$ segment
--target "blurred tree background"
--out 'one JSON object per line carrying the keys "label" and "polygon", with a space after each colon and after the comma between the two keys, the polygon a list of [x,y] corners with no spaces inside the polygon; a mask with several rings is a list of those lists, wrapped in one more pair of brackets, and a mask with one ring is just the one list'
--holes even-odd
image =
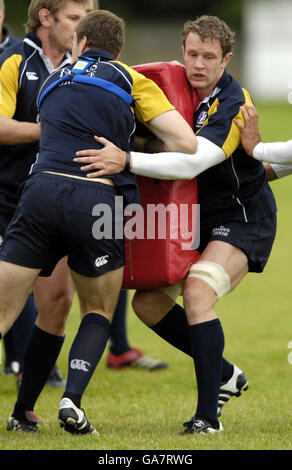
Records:
{"label": "blurred tree background", "polygon": [[[233,60],[229,69],[236,78],[240,79],[240,53],[239,42],[241,29],[242,7],[244,0],[226,0],[222,2],[215,0],[149,0],[145,2],[139,2],[135,0],[100,0],[100,8],[112,11],[123,18],[127,26],[127,41],[121,59],[130,65],[146,62],[177,60],[182,61],[181,46],[181,33],[183,25],[188,19],[193,19],[202,14],[216,15],[223,19],[236,33],[237,43]],[[6,0],[6,22],[11,28],[13,33],[19,37],[24,37],[24,27],[27,17],[27,11],[31,0]]]}

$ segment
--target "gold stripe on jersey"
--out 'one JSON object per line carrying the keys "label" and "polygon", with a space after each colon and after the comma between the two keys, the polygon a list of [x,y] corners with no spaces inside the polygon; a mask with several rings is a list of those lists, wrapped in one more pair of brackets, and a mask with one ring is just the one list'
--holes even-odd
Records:
{"label": "gold stripe on jersey", "polygon": [[[233,120],[232,120],[230,130],[222,146],[221,147],[225,154],[226,154],[226,158],[229,158],[239,146],[241,141],[241,137],[240,130]],[[210,107],[208,111],[208,117],[204,122],[203,126],[195,133],[198,134],[204,126],[205,127],[209,122],[209,118],[218,111],[217,110],[220,103],[217,97]],[[245,99],[245,104],[252,104],[252,101],[248,92],[244,89],[242,89]],[[244,119],[240,109],[238,113],[233,119],[238,119],[244,123]]]}
{"label": "gold stripe on jersey", "polygon": [[14,54],[7,59],[2,65],[0,71],[0,114],[7,117],[12,118],[14,114],[16,109],[19,78],[19,67],[22,60],[22,56],[18,54]]}
{"label": "gold stripe on jersey", "polygon": [[[227,137],[225,142],[222,147],[222,149],[225,153],[228,159],[229,156],[230,157],[240,144],[241,140],[241,135],[240,130],[233,120],[232,121],[230,131]],[[252,101],[248,92],[244,89],[242,89],[245,99],[245,103],[243,104],[252,104]],[[244,123],[244,119],[240,110],[237,115],[233,119],[238,119]]]}

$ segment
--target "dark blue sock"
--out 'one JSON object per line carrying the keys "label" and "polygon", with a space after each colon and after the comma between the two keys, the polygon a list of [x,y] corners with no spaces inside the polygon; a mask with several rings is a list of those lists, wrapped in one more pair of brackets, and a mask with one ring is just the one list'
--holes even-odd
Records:
{"label": "dark blue sock", "polygon": [[33,411],[35,403],[46,383],[50,373],[56,361],[62,347],[64,341],[64,337],[54,335],[46,332],[35,325],[33,328],[31,336],[24,356],[23,373],[17,400],[13,415],[16,417],[22,417],[24,411],[28,410]]}
{"label": "dark blue sock", "polygon": [[89,313],[82,320],[70,350],[69,356],[68,373],[66,389],[63,397],[72,398],[76,406],[80,407],[81,398],[94,372],[97,365],[101,358],[107,343],[109,336],[109,321],[102,315],[94,313]]}
{"label": "dark blue sock", "polygon": [[[150,328],[170,344],[191,357],[192,357],[192,353],[191,344],[189,340],[189,326],[186,318],[185,311],[179,304],[175,304],[174,306],[160,322]],[[233,373],[233,365],[228,362],[225,358],[222,358],[222,383],[230,379]]]}
{"label": "dark blue sock", "polygon": [[150,328],[162,338],[175,347],[186,354],[192,357],[191,344],[189,340],[189,326],[186,317],[185,311],[179,304],[175,304],[173,308],[168,312],[162,320],[155,325]]}
{"label": "dark blue sock", "polygon": [[197,417],[206,419],[211,424],[218,425],[217,415],[218,399],[222,373],[222,355],[224,347],[224,334],[219,318],[209,321],[189,326],[189,332],[195,367],[197,381],[198,397],[197,409],[195,413]]}
{"label": "dark blue sock", "polygon": [[31,294],[28,298],[26,303],[21,313],[15,322],[12,327],[4,337],[5,357],[5,365],[8,366],[10,365],[12,361],[17,361],[20,365],[21,370],[23,366],[23,361],[25,350],[32,332],[36,317],[37,317],[37,312],[34,303],[33,295]]}
{"label": "dark blue sock", "polygon": [[125,290],[120,292],[119,298],[117,304],[110,327],[110,351],[115,355],[120,355],[127,351],[131,348],[128,341],[127,336],[126,314],[127,312],[127,291]]}

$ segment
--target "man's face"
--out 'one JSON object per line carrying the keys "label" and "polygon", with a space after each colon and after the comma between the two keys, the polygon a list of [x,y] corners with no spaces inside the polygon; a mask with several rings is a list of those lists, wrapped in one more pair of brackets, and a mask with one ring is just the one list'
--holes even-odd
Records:
{"label": "man's face", "polygon": [[74,33],[81,19],[85,16],[86,12],[84,6],[71,0],[68,0],[64,5],[58,12],[55,18],[51,17],[51,24],[49,32],[49,38],[51,45],[55,47],[59,52],[64,53],[71,51],[73,41]]}
{"label": "man's face", "polygon": [[200,100],[202,100],[208,96],[222,75],[224,70],[232,55],[232,53],[227,54],[224,59],[222,56],[222,49],[219,40],[215,39],[207,38],[203,41],[197,33],[189,33],[183,47],[183,53],[185,64],[187,78],[193,88],[196,88]]}

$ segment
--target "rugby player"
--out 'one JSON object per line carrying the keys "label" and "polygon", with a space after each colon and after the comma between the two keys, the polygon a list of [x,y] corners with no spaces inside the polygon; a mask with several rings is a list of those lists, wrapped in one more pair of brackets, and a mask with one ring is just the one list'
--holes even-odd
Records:
{"label": "rugby player", "polygon": [[[234,289],[248,272],[262,272],[269,258],[276,232],[276,203],[272,192],[267,182],[263,165],[254,159],[248,158],[241,146],[240,130],[234,122],[234,118],[242,119],[241,106],[252,103],[249,93],[225,70],[232,57],[234,35],[226,23],[214,16],[203,16],[194,21],[189,21],[184,25],[182,49],[188,81],[198,94],[200,103],[194,114],[194,131],[198,140],[198,150],[193,156],[170,152],[151,154],[131,152],[130,171],[136,174],[161,179],[187,179],[198,178],[198,197],[201,215],[200,260],[192,266],[183,286],[183,299],[186,312],[175,302],[182,289],[181,285],[153,291],[137,291],[133,300],[133,308],[142,321],[160,336],[179,349],[189,354],[194,360],[198,391],[197,409],[191,419],[185,422],[182,434],[203,433],[214,433],[223,429],[218,419],[220,409],[229,398],[247,387],[247,380],[242,371],[222,358],[224,346],[224,332],[215,310],[218,299]],[[82,170],[89,173],[88,177],[99,177],[123,170],[127,155],[104,138],[96,137],[97,142],[104,144],[104,148],[100,150],[89,149],[79,151],[75,160],[83,165]]]}
{"label": "rugby player", "polygon": [[[138,118],[148,123],[149,129],[160,138],[167,149],[193,153],[197,146],[197,141],[190,127],[169,102],[156,84],[117,60],[124,42],[124,22],[110,12],[101,10],[88,14],[79,24],[74,39],[72,58],[76,63],[61,69],[50,75],[40,90],[38,101],[42,129],[38,157],[31,170],[31,176],[26,182],[14,216],[6,233],[0,256],[0,282],[1,300],[0,331],[3,337],[17,317],[20,308],[39,275],[50,275],[58,261],[66,256],[79,298],[82,321],[70,351],[66,389],[60,404],[59,419],[66,431],[76,434],[96,433],[95,428],[90,424],[81,408],[81,398],[103,353],[109,334],[109,326],[118,297],[122,281],[124,258],[124,241],[113,235],[96,241],[92,233],[94,220],[92,213],[95,204],[102,203],[113,209],[116,195],[123,195],[125,204],[138,201],[138,191],[135,176],[127,170],[118,175],[88,180],[72,158],[80,147],[87,147],[96,133],[106,135],[123,148],[129,151],[131,137],[135,129],[134,109]],[[23,409],[23,402],[20,416],[14,411],[8,423],[8,429],[15,430],[37,431],[38,418],[28,409]],[[51,312],[51,323],[58,321],[55,312]],[[42,345],[44,355],[52,354]],[[115,210],[112,223],[115,229]],[[119,217],[123,221],[123,213]]]}
{"label": "rugby player", "polygon": [[[0,83],[1,89],[0,112],[0,153],[1,157],[0,196],[1,205],[0,220],[0,229],[2,237],[15,211],[21,187],[36,156],[40,134],[40,125],[37,121],[38,111],[36,105],[37,94],[43,80],[58,67],[70,63],[73,33],[82,16],[86,13],[84,7],[86,0],[32,0],[28,11],[27,34],[23,41],[19,41],[0,55]],[[13,336],[8,335],[7,340],[17,344],[19,363],[23,357],[27,341],[32,333],[30,340],[32,344],[43,344],[49,352],[51,342],[59,351],[63,343],[64,335],[62,315],[69,312],[72,300],[67,294],[69,288],[73,292],[70,279],[66,282],[62,275],[62,261],[51,277],[42,281],[38,280],[35,287],[34,298],[39,314],[36,325],[33,329],[36,313],[33,300],[30,296],[23,312],[11,331]],[[40,363],[39,356],[32,351],[26,356],[29,364],[27,371],[34,383],[42,379],[43,371],[48,370],[43,383],[49,378],[51,384],[55,386],[64,386],[64,380],[53,362],[47,363],[44,357]],[[60,311],[58,322],[52,323],[49,315],[52,310]],[[32,364],[37,361],[36,370],[32,371]],[[16,374],[19,369],[12,369]],[[22,378],[20,372],[18,379]],[[19,401],[23,401],[22,395]]]}

